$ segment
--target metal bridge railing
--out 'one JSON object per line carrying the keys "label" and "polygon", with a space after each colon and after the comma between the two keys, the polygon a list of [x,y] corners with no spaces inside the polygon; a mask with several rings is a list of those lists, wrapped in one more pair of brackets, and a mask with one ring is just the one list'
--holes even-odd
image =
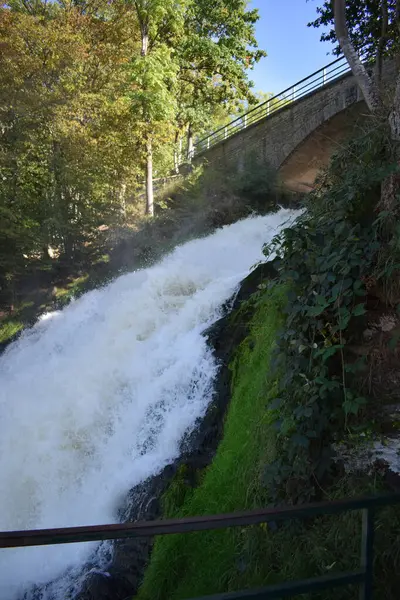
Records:
{"label": "metal bridge railing", "polygon": [[362,532],[360,566],[357,571],[345,573],[335,573],[314,578],[268,586],[262,589],[223,593],[195,599],[200,600],[260,600],[291,597],[312,592],[355,584],[360,585],[360,600],[371,600],[373,587],[373,565],[374,523],[375,511],[379,508],[400,503],[400,493],[366,498],[325,502],[288,507],[270,508],[253,511],[165,520],[93,526],[52,529],[0,532],[0,548],[9,548],[130,538],[191,532],[218,529],[236,526],[245,526],[296,519],[305,519],[323,515],[331,515],[351,511],[362,510]]}
{"label": "metal bridge railing", "polygon": [[196,142],[193,151],[193,156],[199,155],[218,143],[225,140],[240,131],[249,127],[255,123],[283,109],[292,102],[312,93],[318,89],[323,87],[347,73],[350,72],[350,68],[344,56],[342,56],[327,65],[259,105],[239,117]]}

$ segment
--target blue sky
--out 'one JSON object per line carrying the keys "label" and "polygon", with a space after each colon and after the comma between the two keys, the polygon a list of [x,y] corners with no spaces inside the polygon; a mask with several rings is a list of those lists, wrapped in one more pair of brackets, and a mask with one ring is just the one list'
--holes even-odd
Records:
{"label": "blue sky", "polygon": [[329,43],[320,42],[321,29],[307,28],[307,22],[315,19],[317,6],[322,4],[322,0],[267,0],[250,0],[249,8],[259,8],[260,18],[256,26],[256,36],[260,48],[266,50],[268,56],[260,61],[255,67],[253,71],[249,71],[249,78],[255,82],[255,91],[260,91],[278,93],[286,88],[332,61],[334,57],[329,54],[333,46]]}

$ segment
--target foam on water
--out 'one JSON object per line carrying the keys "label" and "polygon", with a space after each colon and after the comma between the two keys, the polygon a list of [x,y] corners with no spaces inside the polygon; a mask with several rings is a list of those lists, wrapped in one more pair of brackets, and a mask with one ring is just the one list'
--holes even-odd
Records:
{"label": "foam on water", "polygon": [[[205,412],[211,397],[216,364],[201,332],[219,317],[222,303],[230,297],[238,283],[262,256],[261,247],[293,213],[282,210],[274,215],[249,218],[219,230],[211,236],[187,243],[176,249],[156,266],[120,277],[108,286],[85,294],[62,311],[48,314],[10,346],[0,359],[0,530],[73,526],[116,522],[116,503],[136,484],[158,471],[179,455],[179,442]],[[0,599],[10,600],[34,583],[40,585],[85,562],[93,551],[93,543],[0,551]],[[64,599],[61,585],[57,597]]]}

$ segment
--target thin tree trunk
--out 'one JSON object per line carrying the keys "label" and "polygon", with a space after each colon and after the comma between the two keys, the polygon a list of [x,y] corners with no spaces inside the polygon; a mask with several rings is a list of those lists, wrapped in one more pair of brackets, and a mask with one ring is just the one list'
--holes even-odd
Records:
{"label": "thin tree trunk", "polygon": [[50,246],[46,245],[43,245],[42,250],[42,259],[46,261],[47,260],[53,258],[51,255]]}
{"label": "thin tree trunk", "polygon": [[[154,216],[154,204],[153,181],[153,167],[152,144],[150,135],[148,135],[146,145],[146,173],[145,177],[146,185],[146,215]],[[144,59],[148,54],[149,42],[149,33],[148,18],[143,13],[141,4],[136,0],[135,1],[135,5],[139,23],[141,34],[141,55]],[[144,117],[146,116],[146,110],[144,105],[143,109]]]}
{"label": "thin tree trunk", "polygon": [[187,151],[187,159],[190,163],[191,162],[193,157],[193,148],[194,150],[193,141],[193,135],[192,128],[191,124],[189,124],[188,129],[188,134],[187,142],[188,140]]}
{"label": "thin tree trunk", "polygon": [[148,49],[149,39],[147,28],[145,25],[142,25],[141,28],[141,56],[145,57],[146,56],[147,56]]}
{"label": "thin tree trunk", "polygon": [[153,182],[153,168],[152,145],[150,137],[147,142],[147,146],[146,149],[147,153],[146,160],[146,214],[154,217],[154,205]]}
{"label": "thin tree trunk", "polygon": [[[346,19],[345,0],[334,0],[334,12],[336,37],[363,94],[368,107],[374,115],[384,114],[384,105],[378,82],[375,78],[370,77],[368,73],[357,54],[350,40]],[[378,206],[379,210],[385,210],[395,213],[397,205],[397,194],[400,187],[400,177],[398,173],[392,173],[383,180],[381,188],[381,198]],[[400,128],[400,77],[399,75],[393,101],[392,108],[389,118],[389,124],[394,145],[394,154],[397,160],[399,156]],[[386,33],[387,19],[387,0],[382,0],[382,34],[377,55],[377,74],[381,69],[381,63]],[[400,2],[397,0],[397,8],[400,8]]]}
{"label": "thin tree trunk", "polygon": [[178,151],[178,143],[180,138],[178,130],[175,135],[174,150],[174,170],[177,175],[179,172],[179,163],[180,163]]}
{"label": "thin tree trunk", "polygon": [[124,182],[121,186],[119,193],[119,197],[121,209],[122,214],[124,219],[126,219],[126,185]]}
{"label": "thin tree trunk", "polygon": [[74,251],[74,240],[71,234],[70,233],[66,233],[63,237],[64,255],[69,263],[73,261]]}
{"label": "thin tree trunk", "polygon": [[397,77],[397,81],[396,88],[394,96],[392,108],[391,112],[389,116],[389,122],[391,133],[391,138],[396,142],[400,142],[400,72]]}
{"label": "thin tree trunk", "polygon": [[376,56],[375,73],[375,81],[380,91],[381,87],[382,77],[383,55],[387,39],[388,19],[388,9],[387,0],[382,0],[381,11],[381,35],[379,40],[378,45]]}
{"label": "thin tree trunk", "polygon": [[[154,204],[153,181],[153,167],[152,144],[150,136],[148,136],[146,144],[146,174],[145,178],[146,184],[146,215],[154,216]],[[149,34],[148,21],[143,16],[139,4],[135,2],[141,33],[141,55],[144,59],[147,56],[149,44]],[[144,106],[144,116],[146,112]]]}
{"label": "thin tree trunk", "polygon": [[[394,157],[400,168],[400,75],[399,73],[397,80],[396,88],[391,111],[389,117],[389,123],[393,148]],[[383,210],[388,210],[394,212],[398,206],[397,195],[400,189],[400,174],[395,171],[386,177],[382,184],[380,205]]]}
{"label": "thin tree trunk", "polygon": [[335,33],[342,51],[345,56],[363,94],[368,107],[372,113],[377,113],[382,107],[382,102],[377,84],[370,76],[360,59],[350,40],[346,19],[345,4],[345,0],[334,0]]}
{"label": "thin tree trunk", "polygon": [[147,56],[148,49],[149,43],[149,23],[148,16],[146,16],[146,12],[143,8],[143,2],[139,2],[135,0],[134,3],[138,20],[141,33],[141,56]]}

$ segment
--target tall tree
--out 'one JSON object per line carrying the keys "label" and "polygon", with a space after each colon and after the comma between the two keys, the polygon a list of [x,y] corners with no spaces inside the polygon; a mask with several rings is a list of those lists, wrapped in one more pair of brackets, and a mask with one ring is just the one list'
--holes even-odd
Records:
{"label": "tall tree", "polygon": [[1,239],[0,278],[4,281],[40,259],[56,256],[71,263],[95,245],[100,225],[116,225],[123,219],[145,170],[147,183],[146,213],[153,214],[152,169],[160,176],[171,170],[173,144],[187,134],[187,149],[190,154],[194,136],[200,134],[217,119],[231,115],[238,103],[252,99],[252,89],[246,73],[263,54],[257,47],[253,32],[258,12],[247,9],[246,0],[120,0],[8,0],[0,5],[0,235]]}
{"label": "tall tree", "polygon": [[140,55],[133,58],[131,64],[133,89],[130,95],[132,102],[132,108],[139,118],[141,125],[145,163],[146,201],[146,214],[153,216],[154,212],[153,197],[153,158],[154,148],[160,145],[171,133],[171,124],[174,118],[176,101],[175,89],[178,68],[176,47],[184,33],[183,26],[183,15],[185,7],[185,0],[178,2],[174,0],[134,0],[132,5],[137,18],[141,36]]}
{"label": "tall tree", "polygon": [[90,10],[52,3],[48,5],[25,4],[0,10],[0,32],[2,43],[0,63],[0,174],[2,181],[0,192],[0,206],[4,213],[12,217],[14,235],[18,224],[20,239],[13,257],[23,265],[25,260],[44,252],[51,246],[70,260],[76,251],[93,238],[97,226],[106,221],[118,219],[120,204],[120,192],[129,177],[135,177],[138,136],[126,136],[126,130],[135,130],[135,122],[128,103],[124,99],[128,83],[125,66],[133,50],[132,40],[135,24],[110,11],[106,1],[98,1],[95,17]]}
{"label": "tall tree", "polygon": [[206,0],[198,0],[189,3],[185,15],[185,35],[179,48],[179,110],[177,121],[179,128],[186,130],[188,155],[191,154],[194,134],[201,134],[210,127],[216,114],[221,118],[222,111],[228,118],[243,100],[253,101],[252,83],[248,78],[248,72],[266,53],[258,48],[254,33],[256,23],[259,17],[257,9],[248,10],[246,0],[217,0],[211,3]]}

